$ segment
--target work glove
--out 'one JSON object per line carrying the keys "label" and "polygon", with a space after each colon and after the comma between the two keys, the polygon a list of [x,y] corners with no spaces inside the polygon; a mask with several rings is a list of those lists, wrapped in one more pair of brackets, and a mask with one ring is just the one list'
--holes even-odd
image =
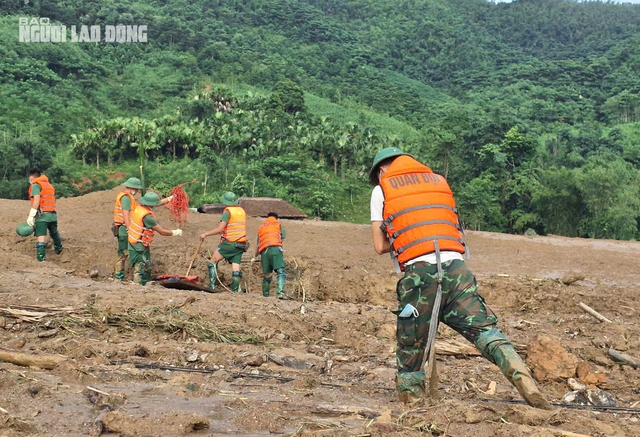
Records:
{"label": "work glove", "polygon": [[253,263],[257,261],[258,261],[259,258],[258,257],[255,257],[251,258],[250,262]]}
{"label": "work glove", "polygon": [[29,215],[26,221],[29,226],[34,227],[35,223],[35,217],[37,213],[37,209],[31,208],[30,211]]}
{"label": "work glove", "polygon": [[167,202],[169,203],[173,200],[174,196],[172,195],[168,197],[167,198]]}
{"label": "work glove", "polygon": [[182,236],[182,231],[181,229],[178,229],[170,231],[172,232],[172,236]]}

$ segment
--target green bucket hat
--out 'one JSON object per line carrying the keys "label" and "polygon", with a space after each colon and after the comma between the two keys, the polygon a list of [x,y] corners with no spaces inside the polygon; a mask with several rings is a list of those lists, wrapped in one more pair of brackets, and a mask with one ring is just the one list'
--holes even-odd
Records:
{"label": "green bucket hat", "polygon": [[124,184],[125,187],[135,189],[142,190],[142,185],[141,180],[135,177],[130,177]]}
{"label": "green bucket hat", "polygon": [[147,206],[157,206],[160,202],[160,200],[159,195],[153,192],[148,192],[140,199],[139,204]]}
{"label": "green bucket hat", "polygon": [[18,225],[16,229],[16,233],[21,236],[24,237],[31,235],[34,231],[35,229],[26,222],[23,222]]}
{"label": "green bucket hat", "polygon": [[238,199],[236,195],[232,192],[226,192],[222,195],[221,200],[221,202],[226,205],[237,205],[238,203]]}
{"label": "green bucket hat", "polygon": [[369,176],[370,182],[374,186],[379,184],[378,176],[377,171],[379,166],[381,162],[389,158],[399,156],[406,155],[412,157],[412,155],[404,152],[400,149],[396,147],[388,147],[378,152],[374,158],[372,166],[369,172]]}

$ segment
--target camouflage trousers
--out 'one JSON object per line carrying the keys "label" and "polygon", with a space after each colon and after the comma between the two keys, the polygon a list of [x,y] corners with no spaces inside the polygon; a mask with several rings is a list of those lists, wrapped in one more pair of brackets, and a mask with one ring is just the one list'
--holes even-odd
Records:
{"label": "camouflage trousers", "polygon": [[[420,372],[426,344],[433,305],[437,290],[438,271],[436,265],[420,262],[406,267],[404,276],[397,284],[398,311],[393,312],[398,315],[408,303],[417,308],[417,316],[413,314],[408,317],[397,317],[397,343],[396,354],[398,374],[410,372]],[[475,277],[462,260],[452,260],[442,264],[443,273],[442,290],[442,298],[439,316],[439,320],[458,332],[474,345],[480,333],[494,329],[498,321],[495,314],[489,309],[480,295]]]}
{"label": "camouflage trousers", "polygon": [[148,247],[143,251],[138,251],[129,246],[130,267],[133,267],[134,272],[133,277],[133,282],[145,285],[150,280],[151,268],[150,251]]}

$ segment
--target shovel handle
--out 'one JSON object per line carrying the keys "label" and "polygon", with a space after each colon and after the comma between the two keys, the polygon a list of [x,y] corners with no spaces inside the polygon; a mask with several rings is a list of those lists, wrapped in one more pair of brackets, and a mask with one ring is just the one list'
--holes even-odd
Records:
{"label": "shovel handle", "polygon": [[196,258],[199,252],[204,240],[202,239],[200,239],[200,241],[192,258],[190,262],[185,276],[189,276],[189,273]]}

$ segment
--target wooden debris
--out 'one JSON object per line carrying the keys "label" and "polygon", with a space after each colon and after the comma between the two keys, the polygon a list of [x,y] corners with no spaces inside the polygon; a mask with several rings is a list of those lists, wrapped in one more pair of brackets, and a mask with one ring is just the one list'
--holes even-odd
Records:
{"label": "wooden debris", "polygon": [[612,323],[612,321],[608,319],[604,316],[582,302],[581,301],[578,305],[580,308],[601,322]]}
{"label": "wooden debris", "polygon": [[445,341],[441,341],[437,340],[435,344],[435,351],[437,355],[443,355],[466,356],[480,356],[481,354],[476,348],[470,345],[461,343],[454,340]]}
{"label": "wooden debris", "polygon": [[74,308],[70,307],[44,307],[28,305],[13,305],[5,307],[0,307],[0,314],[6,316],[15,318],[27,322],[39,322],[42,318],[50,316],[58,316],[68,314],[74,311]]}
{"label": "wooden debris", "polygon": [[612,349],[608,349],[607,354],[612,358],[617,361],[630,365],[635,369],[638,369],[640,366],[640,360],[634,358],[622,352]]}
{"label": "wooden debris", "polygon": [[0,362],[7,362],[21,366],[32,367],[36,367],[50,370],[55,368],[58,364],[66,359],[66,357],[58,355],[31,354],[0,348]]}
{"label": "wooden debris", "polygon": [[112,396],[109,393],[105,392],[90,386],[87,386],[86,389],[87,389],[94,392],[107,396]]}
{"label": "wooden debris", "polygon": [[381,413],[377,411],[368,408],[355,406],[349,406],[325,404],[317,404],[319,405],[301,406],[304,408],[309,408],[310,413],[314,414],[330,416],[355,415],[362,416],[369,419],[377,417],[381,415]]}
{"label": "wooden debris", "polygon": [[58,334],[58,330],[57,329],[53,329],[51,330],[43,331],[37,334],[38,338],[48,338],[56,336]]}

